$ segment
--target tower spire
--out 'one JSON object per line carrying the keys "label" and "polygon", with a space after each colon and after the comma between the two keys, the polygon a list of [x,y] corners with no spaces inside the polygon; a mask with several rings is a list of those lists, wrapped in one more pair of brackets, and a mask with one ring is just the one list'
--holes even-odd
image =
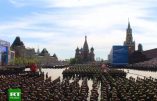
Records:
{"label": "tower spire", "polygon": [[128,26],[126,34],[127,33],[128,34],[132,34],[132,30],[129,19],[128,17]]}
{"label": "tower spire", "polygon": [[85,34],[85,41],[87,41],[87,36]]}
{"label": "tower spire", "polygon": [[124,46],[128,46],[129,50],[129,54],[135,51],[135,42],[133,41],[132,32],[132,27],[131,29],[129,18],[128,19],[128,28],[126,30],[126,40],[124,42]]}
{"label": "tower spire", "polygon": [[131,29],[130,24],[129,17],[128,20],[128,29]]}

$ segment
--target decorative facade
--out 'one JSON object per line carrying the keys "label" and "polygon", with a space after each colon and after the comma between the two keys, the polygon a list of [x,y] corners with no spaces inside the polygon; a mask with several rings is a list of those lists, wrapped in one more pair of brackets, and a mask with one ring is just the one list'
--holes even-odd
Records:
{"label": "decorative facade", "polygon": [[36,53],[34,48],[25,48],[25,47],[24,43],[20,40],[20,37],[16,37],[12,45],[11,46],[11,50],[15,51],[15,57],[19,58],[17,57],[28,58],[37,58],[39,61],[39,63],[44,64],[52,64],[58,62],[58,58],[57,57],[55,53],[53,56],[50,56],[50,55],[46,48],[44,48],[40,53],[39,48]]}
{"label": "decorative facade", "polygon": [[23,41],[20,40],[20,37],[16,37],[12,45],[11,46],[11,50],[15,51],[15,57],[30,57],[34,56],[35,52],[35,49],[33,48],[25,48],[25,46],[23,42]]}
{"label": "decorative facade", "polygon": [[95,60],[94,56],[95,58],[94,49],[92,46],[90,50],[89,49],[87,41],[87,36],[85,36],[85,41],[83,46],[84,47],[80,49],[77,47],[75,54],[75,58],[77,63],[82,63],[91,62],[95,61]]}

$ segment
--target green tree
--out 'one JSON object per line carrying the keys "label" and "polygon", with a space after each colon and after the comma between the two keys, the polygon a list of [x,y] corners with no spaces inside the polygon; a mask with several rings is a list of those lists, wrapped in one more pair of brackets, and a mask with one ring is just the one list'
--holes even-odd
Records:
{"label": "green tree", "polygon": [[75,64],[76,63],[76,59],[75,58],[71,58],[70,60],[70,64]]}
{"label": "green tree", "polygon": [[38,63],[40,61],[35,57],[15,57],[15,59],[9,63],[11,64],[14,65],[12,64],[17,65],[23,65],[26,66],[29,62],[29,64],[34,63]]}

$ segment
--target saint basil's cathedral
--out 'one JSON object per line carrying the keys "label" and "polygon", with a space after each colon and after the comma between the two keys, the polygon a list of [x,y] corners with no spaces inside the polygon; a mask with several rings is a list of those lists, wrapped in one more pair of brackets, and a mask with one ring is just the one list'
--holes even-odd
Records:
{"label": "saint basil's cathedral", "polygon": [[95,60],[94,48],[92,46],[89,51],[89,49],[87,41],[87,36],[85,36],[85,39],[83,47],[84,48],[80,48],[80,50],[77,46],[75,54],[75,58],[78,64],[79,63],[83,63],[94,62]]}

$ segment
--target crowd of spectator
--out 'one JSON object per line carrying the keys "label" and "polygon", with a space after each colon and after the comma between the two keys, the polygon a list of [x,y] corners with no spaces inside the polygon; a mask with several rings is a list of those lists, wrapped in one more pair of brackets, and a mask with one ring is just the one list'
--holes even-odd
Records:
{"label": "crowd of spectator", "polygon": [[146,61],[133,64],[128,65],[128,68],[136,69],[143,70],[156,71],[157,71],[157,58],[156,58]]}

